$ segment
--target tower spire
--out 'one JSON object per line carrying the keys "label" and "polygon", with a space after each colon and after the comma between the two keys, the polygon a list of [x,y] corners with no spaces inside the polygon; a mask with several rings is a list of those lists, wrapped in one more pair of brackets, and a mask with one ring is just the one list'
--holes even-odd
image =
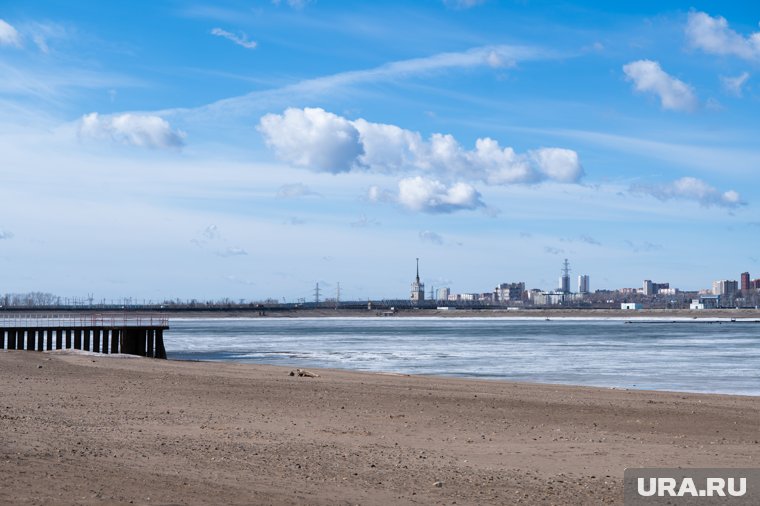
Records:
{"label": "tower spire", "polygon": [[420,280],[419,273],[419,258],[416,258],[416,265],[417,263],[416,272],[416,280],[418,284]]}

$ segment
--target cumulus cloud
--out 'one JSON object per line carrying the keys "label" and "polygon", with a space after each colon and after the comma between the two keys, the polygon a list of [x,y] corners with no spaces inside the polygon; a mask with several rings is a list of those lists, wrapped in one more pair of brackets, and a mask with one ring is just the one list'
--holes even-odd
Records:
{"label": "cumulus cloud", "polygon": [[416,176],[416,177],[402,179],[398,184],[398,203],[409,210],[431,213],[450,213],[455,211],[476,209],[484,206],[479,192],[471,185],[461,182],[448,186],[439,181]]}
{"label": "cumulus cloud", "polygon": [[255,49],[257,46],[257,42],[249,40],[246,34],[242,33],[239,35],[229,32],[220,28],[213,28],[210,33],[213,35],[224,38],[231,41],[236,44],[247,49]]}
{"label": "cumulus cloud", "polygon": [[157,116],[132,114],[125,114],[110,116],[101,116],[97,113],[91,113],[82,117],[79,127],[79,133],[82,138],[105,139],[132,146],[150,148],[181,148],[184,144],[185,133],[179,130],[173,130],[167,121]]}
{"label": "cumulus cloud", "polygon": [[0,18],[0,46],[10,46],[21,47],[21,38],[17,30],[11,25],[4,20]]}
{"label": "cumulus cloud", "polygon": [[425,140],[420,133],[388,124],[374,123],[361,119],[349,120],[318,108],[290,109],[281,114],[268,114],[261,118],[258,128],[267,143],[281,159],[295,166],[318,171],[336,173],[354,170],[390,174],[415,172],[451,180],[481,181],[497,185],[521,183],[536,183],[546,180],[567,183],[577,183],[584,175],[578,154],[573,150],[552,147],[517,153],[510,147],[501,147],[497,141],[487,137],[476,140],[474,149],[464,149],[452,135],[435,133]]}
{"label": "cumulus cloud", "polygon": [[743,88],[750,76],[749,72],[744,72],[738,76],[734,77],[721,77],[721,82],[725,91],[730,94],[737,97],[741,97],[743,93]]}
{"label": "cumulus cloud", "polygon": [[319,196],[319,193],[313,191],[306,185],[302,183],[295,183],[291,184],[287,184],[280,187],[277,192],[277,198],[295,198],[311,196]]}
{"label": "cumulus cloud", "polygon": [[749,61],[760,61],[760,32],[755,32],[745,37],[730,28],[726,19],[720,16],[713,17],[703,12],[691,12],[688,17],[686,29],[687,39],[692,46],[711,54],[736,56]]}
{"label": "cumulus cloud", "polygon": [[275,151],[279,158],[295,166],[323,172],[337,173],[350,171],[357,162],[358,157],[363,154],[363,148],[359,139],[359,132],[350,121],[319,108],[307,108],[303,109],[289,108],[282,115],[268,114],[261,118],[258,129],[264,136],[266,144]]}
{"label": "cumulus cloud", "polygon": [[443,237],[439,234],[433,231],[425,230],[427,231],[422,231],[418,234],[421,241],[430,243],[438,245],[443,245],[444,241]]}
{"label": "cumulus cloud", "polygon": [[682,199],[695,201],[706,207],[715,206],[730,208],[734,208],[743,205],[740,194],[734,190],[730,190],[722,192],[702,180],[691,177],[684,177],[674,181],[658,185],[639,185],[632,188],[633,193],[642,193],[651,195],[661,200]]}
{"label": "cumulus cloud", "polygon": [[623,70],[628,80],[633,82],[635,90],[639,92],[652,93],[659,97],[663,109],[682,111],[690,111],[695,109],[697,105],[697,98],[691,86],[671,76],[662,70],[658,62],[649,60],[639,60],[624,65]]}

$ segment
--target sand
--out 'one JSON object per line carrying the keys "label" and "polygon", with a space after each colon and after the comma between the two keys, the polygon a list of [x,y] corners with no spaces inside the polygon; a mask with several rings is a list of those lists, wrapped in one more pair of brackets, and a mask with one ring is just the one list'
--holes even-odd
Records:
{"label": "sand", "polygon": [[760,397],[751,397],[634,391],[317,370],[318,378],[289,376],[287,368],[223,363],[165,361],[134,357],[124,358],[69,352],[0,352],[3,385],[0,392],[0,503],[5,504],[526,504],[622,504],[622,475],[625,467],[760,467]]}

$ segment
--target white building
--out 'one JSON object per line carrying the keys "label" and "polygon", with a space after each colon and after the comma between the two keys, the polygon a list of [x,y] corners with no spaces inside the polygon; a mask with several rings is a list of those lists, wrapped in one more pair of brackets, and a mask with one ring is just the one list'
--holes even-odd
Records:
{"label": "white building", "polygon": [[525,289],[525,282],[518,282],[516,283],[501,283],[495,288],[494,293],[495,300],[499,302],[522,301],[524,297]]}
{"label": "white building", "polygon": [[446,287],[444,288],[439,288],[437,291],[436,296],[436,300],[441,301],[445,301],[449,300],[450,292],[450,288]]}
{"label": "white building", "polygon": [[642,304],[638,303],[621,303],[621,309],[624,310],[641,310],[642,308]]}

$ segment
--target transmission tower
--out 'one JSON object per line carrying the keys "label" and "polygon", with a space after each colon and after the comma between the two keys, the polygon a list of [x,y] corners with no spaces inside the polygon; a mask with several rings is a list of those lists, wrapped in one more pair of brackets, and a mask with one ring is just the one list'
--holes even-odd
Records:
{"label": "transmission tower", "polygon": [[315,299],[315,303],[318,305],[320,302],[320,291],[319,284],[317,281],[314,291]]}

